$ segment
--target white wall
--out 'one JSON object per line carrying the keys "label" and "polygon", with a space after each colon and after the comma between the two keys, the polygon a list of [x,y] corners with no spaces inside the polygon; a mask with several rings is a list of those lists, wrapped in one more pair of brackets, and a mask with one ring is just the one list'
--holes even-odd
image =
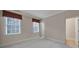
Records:
{"label": "white wall", "polygon": [[79,40],[79,19],[78,21],[78,42]]}
{"label": "white wall", "polygon": [[2,37],[2,31],[1,24],[2,22],[1,23],[2,19],[1,21],[2,17],[1,18],[2,14],[2,11],[0,11],[0,43],[1,45]]}
{"label": "white wall", "polygon": [[53,16],[49,17],[45,19],[44,18],[45,26],[45,36],[52,39],[59,40],[60,42],[64,42],[66,39],[66,19],[69,18],[75,17],[79,17],[79,10],[68,10],[70,11],[66,11]]}
{"label": "white wall", "polygon": [[[18,34],[18,35],[5,35],[5,32],[4,31],[5,31],[5,25],[4,25],[5,23],[4,24],[5,20],[2,18],[2,11],[0,11],[1,12],[0,14],[1,14],[0,18],[1,17],[0,21],[1,27],[0,28],[3,30],[1,31],[2,33],[0,34],[0,36],[2,36],[2,38],[0,39],[0,41],[2,45],[8,45],[8,44],[12,44],[16,42],[18,42],[23,40],[27,40],[31,38],[33,39],[33,38],[39,38],[41,36],[39,35],[40,33],[34,33],[32,32],[33,30],[32,30],[32,27],[33,25],[32,25],[33,23],[32,23],[32,17],[29,17],[25,15],[25,14],[17,11],[12,11],[12,12],[15,12],[15,13],[17,12],[22,15],[22,22],[21,22],[22,24],[21,24],[21,34]],[[10,11],[11,11],[11,10]]]}

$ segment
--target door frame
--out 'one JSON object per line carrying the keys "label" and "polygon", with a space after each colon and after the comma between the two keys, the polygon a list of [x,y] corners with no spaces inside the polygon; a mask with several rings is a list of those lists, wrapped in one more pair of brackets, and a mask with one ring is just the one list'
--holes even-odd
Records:
{"label": "door frame", "polygon": [[[78,47],[78,40],[79,38],[78,38],[78,21],[79,21],[79,17],[74,17],[74,20],[75,20],[75,43],[77,44],[75,46],[76,48]],[[68,18],[66,19],[67,22],[67,19],[71,19],[71,18]],[[67,41],[66,44],[67,44]],[[66,38],[67,39],[67,37]],[[72,17],[73,18],[73,17]],[[66,34],[67,34],[67,33]]]}
{"label": "door frame", "polygon": [[79,32],[78,23],[79,25],[78,21],[79,23],[79,17],[77,17],[75,21],[75,30],[76,34],[75,32],[76,38],[77,46],[78,48],[78,41],[79,39],[78,34],[79,36],[78,30]]}

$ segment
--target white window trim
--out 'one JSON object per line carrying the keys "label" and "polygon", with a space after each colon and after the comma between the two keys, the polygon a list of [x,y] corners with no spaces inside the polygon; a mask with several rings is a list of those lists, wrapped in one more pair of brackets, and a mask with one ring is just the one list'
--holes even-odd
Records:
{"label": "white window trim", "polygon": [[21,20],[18,21],[20,21],[19,24],[20,28],[19,26],[19,32],[17,33],[7,33],[7,29],[8,31],[7,26],[7,18],[9,17],[4,17],[6,25],[5,23],[5,34],[8,35],[20,34],[21,34]]}

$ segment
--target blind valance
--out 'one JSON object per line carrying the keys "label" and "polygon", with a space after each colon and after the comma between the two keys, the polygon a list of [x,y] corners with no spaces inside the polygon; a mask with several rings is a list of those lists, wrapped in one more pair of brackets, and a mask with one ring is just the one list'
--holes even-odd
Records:
{"label": "blind valance", "polygon": [[32,22],[36,22],[40,23],[40,20],[32,18]]}
{"label": "blind valance", "polygon": [[11,12],[4,10],[3,11],[3,15],[2,16],[8,17],[17,18],[22,20],[22,15],[21,15]]}

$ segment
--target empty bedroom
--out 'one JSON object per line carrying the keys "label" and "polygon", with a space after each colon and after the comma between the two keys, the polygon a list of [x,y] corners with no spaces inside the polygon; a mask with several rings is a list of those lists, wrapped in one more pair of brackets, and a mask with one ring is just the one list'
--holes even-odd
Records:
{"label": "empty bedroom", "polygon": [[79,43],[79,19],[78,21],[79,15],[79,10],[0,10],[0,48],[78,48],[79,46],[78,41]]}

